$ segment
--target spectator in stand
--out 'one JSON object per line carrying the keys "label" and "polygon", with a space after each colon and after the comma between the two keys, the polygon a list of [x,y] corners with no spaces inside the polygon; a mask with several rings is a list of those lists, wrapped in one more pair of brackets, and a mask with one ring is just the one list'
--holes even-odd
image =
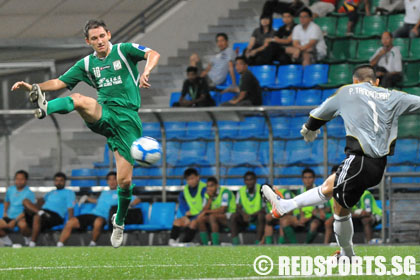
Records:
{"label": "spectator in stand", "polygon": [[27,185],[28,178],[28,174],[25,170],[20,170],[15,173],[14,181],[16,185],[8,187],[6,193],[4,203],[3,217],[0,220],[0,244],[3,244],[5,246],[12,246],[12,240],[8,237],[7,232],[13,230],[17,224],[19,228],[24,237],[26,245],[28,245],[30,240],[29,238],[30,234],[30,231],[23,219],[24,208],[23,201],[28,200],[35,204],[35,194],[31,191]]}
{"label": "spectator in stand", "polygon": [[[37,239],[41,231],[48,229],[61,224],[64,222],[64,218],[68,213],[68,219],[72,219],[74,214],[75,196],[74,192],[65,188],[67,176],[61,172],[59,172],[54,175],[54,184],[57,189],[46,194],[44,198],[39,201],[37,206],[28,200],[24,200],[24,205],[29,211],[25,211],[25,218],[27,223],[32,226],[32,237],[28,247],[35,247],[36,245]],[[39,205],[42,205],[42,209]]]}
{"label": "spectator in stand", "polygon": [[297,16],[299,13],[299,11],[305,7],[305,3],[299,0],[284,0],[280,1],[276,0],[269,0],[264,3],[262,14],[263,15],[267,15],[271,17],[272,17],[274,12],[275,13],[282,14],[283,12],[287,10],[291,11],[293,16]]}
{"label": "spectator in stand", "polygon": [[403,77],[402,72],[402,57],[400,52],[399,47],[393,46],[393,38],[391,32],[385,31],[382,35],[381,41],[383,46],[378,49],[375,53],[370,59],[370,64],[374,67],[376,72],[376,76],[380,79],[380,85],[385,88],[398,86],[396,85],[402,81]]}
{"label": "spectator in stand", "polygon": [[271,40],[274,36],[274,31],[272,28],[272,18],[267,15],[262,15],[260,18],[260,26],[254,30],[249,41],[247,49],[245,51],[245,55],[248,61],[249,65],[258,65],[271,64],[272,60],[272,56],[271,51],[268,44],[266,44],[266,39]]}
{"label": "spectator in stand", "polygon": [[292,32],[295,26],[294,19],[292,14],[290,10],[286,10],[282,13],[282,17],[284,25],[278,29],[275,33],[274,38],[268,39],[266,40],[266,44],[268,44],[271,49],[272,55],[272,61],[274,60],[279,61],[281,65],[287,64],[291,63],[290,57],[286,54],[286,48],[292,45],[293,40],[292,39]]}
{"label": "spectator in stand", "polygon": [[393,38],[403,37],[407,37],[414,38],[420,36],[420,29],[419,31],[420,23],[420,0],[405,0],[404,2],[405,10],[404,25],[393,32]]}
{"label": "spectator in stand", "polygon": [[[206,79],[202,78],[198,76],[198,68],[190,65],[187,69],[187,79],[183,82],[182,93],[178,103],[177,101],[172,105],[175,107],[202,107],[215,106],[215,102],[211,97],[209,93],[208,85]],[[185,98],[188,96],[190,98]]]}
{"label": "spectator in stand", "polygon": [[303,66],[309,65],[321,60],[326,56],[327,52],[327,47],[325,43],[323,34],[320,28],[317,24],[312,21],[312,12],[308,8],[304,8],[299,14],[300,24],[293,28],[292,36],[293,42],[293,46],[286,48],[286,53],[291,55],[292,60],[296,62],[301,61]]}
{"label": "spectator in stand", "polygon": [[376,9],[375,13],[384,14],[389,14],[398,11],[403,11],[404,9],[404,0],[381,0],[379,3],[378,7]]}
{"label": "spectator in stand", "polygon": [[373,235],[373,228],[381,222],[382,218],[382,210],[377,206],[376,201],[373,195],[367,190],[363,194],[356,206],[354,208],[352,215],[353,220],[358,221],[362,223],[365,236],[365,242],[369,244],[372,239]]}
{"label": "spectator in stand", "polygon": [[239,87],[232,88],[224,90],[221,94],[228,92],[234,92],[238,94],[235,98],[224,103],[220,106],[258,106],[262,104],[262,94],[261,89],[259,83],[257,79],[248,68],[247,62],[245,57],[237,57],[235,63],[236,71],[241,75],[240,80]]}
{"label": "spectator in stand", "polygon": [[239,189],[236,199],[237,206],[236,211],[231,217],[230,222],[230,226],[233,245],[239,245],[239,233],[247,228],[251,222],[256,224],[257,229],[256,244],[260,243],[264,235],[265,221],[265,217],[266,213],[264,207],[261,195],[261,185],[257,183],[257,178],[255,172],[249,171],[244,174],[244,181],[245,185]]}
{"label": "spectator in stand", "polygon": [[361,1],[364,1],[365,7],[365,12],[367,16],[370,16],[370,5],[369,0],[345,0],[342,7],[337,11],[340,13],[346,13],[349,19],[347,26],[347,35],[351,35],[352,33],[353,28],[356,24],[358,20],[359,15],[358,12],[358,7]]}
{"label": "spectator in stand", "polygon": [[90,213],[74,217],[68,220],[62,232],[61,233],[57,247],[63,247],[65,242],[71,235],[73,229],[81,229],[86,230],[88,226],[92,226],[92,239],[88,246],[96,246],[96,243],[106,222],[109,218],[109,214],[111,207],[118,204],[117,184],[116,173],[117,172],[111,171],[106,176],[108,187],[109,185],[110,190],[106,191],[102,191],[98,199],[87,197],[82,200],[87,200],[88,202],[96,204],[95,208],[92,209]]}
{"label": "spectator in stand", "polygon": [[[221,84],[225,82],[228,74],[229,74],[232,80],[232,86],[236,86],[236,80],[234,70],[234,65],[233,65],[236,55],[235,51],[231,48],[229,48],[228,36],[224,33],[218,33],[216,36],[216,43],[220,51],[220,52],[212,57],[206,69],[201,72],[200,77],[208,79],[208,83],[212,88]],[[195,53],[190,56],[190,66],[198,67],[201,63],[201,58]]]}
{"label": "spectator in stand", "polygon": [[193,168],[189,168],[184,171],[184,177],[187,183],[184,187],[182,192],[180,192],[178,200],[179,202],[179,207],[178,211],[182,217],[175,219],[172,229],[170,233],[170,237],[168,245],[175,246],[178,244],[178,239],[183,228],[185,229],[185,236],[182,242],[191,242],[195,235],[198,224],[197,219],[202,210],[206,191],[206,183],[201,181],[198,171]]}
{"label": "spectator in stand", "polygon": [[336,0],[320,0],[315,2],[308,8],[312,11],[314,19],[315,18],[320,17],[324,17],[328,14],[334,12],[336,3]]}

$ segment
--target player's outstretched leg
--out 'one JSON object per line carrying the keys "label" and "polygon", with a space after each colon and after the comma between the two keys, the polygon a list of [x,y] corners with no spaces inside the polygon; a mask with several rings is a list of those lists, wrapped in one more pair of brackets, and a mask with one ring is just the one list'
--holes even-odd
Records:
{"label": "player's outstretched leg", "polygon": [[113,230],[111,237],[111,243],[114,248],[118,248],[122,245],[123,241],[124,221],[127,214],[128,208],[130,204],[132,196],[133,185],[131,185],[131,181],[133,168],[131,164],[123,157],[116,150],[114,154],[116,159],[117,172],[118,190],[118,206],[117,213],[112,216],[112,220]]}
{"label": "player's outstretched leg", "polygon": [[296,209],[308,206],[313,206],[325,203],[330,199],[333,193],[334,182],[335,178],[335,174],[333,174],[320,186],[309,190],[299,195],[292,199],[283,199],[273,191],[272,187],[266,184],[261,187],[261,192],[263,196],[272,206],[272,214],[274,218],[279,218],[285,214]]}

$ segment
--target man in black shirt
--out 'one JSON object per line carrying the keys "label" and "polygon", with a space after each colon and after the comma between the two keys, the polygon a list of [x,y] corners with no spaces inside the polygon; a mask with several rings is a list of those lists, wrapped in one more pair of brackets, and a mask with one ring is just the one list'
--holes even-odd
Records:
{"label": "man in black shirt", "polygon": [[208,85],[205,79],[198,76],[198,69],[190,65],[187,69],[187,78],[183,84],[182,93],[178,103],[177,101],[172,105],[175,107],[202,107],[215,106],[215,101],[210,97]]}
{"label": "man in black shirt", "polygon": [[271,49],[272,56],[272,60],[280,61],[280,64],[290,64],[291,60],[289,56],[285,52],[285,48],[292,45],[292,32],[295,25],[292,13],[290,10],[287,10],[282,13],[282,17],[284,25],[278,29],[275,33],[274,37],[266,40],[265,44],[269,44],[269,48]]}
{"label": "man in black shirt", "polygon": [[220,105],[223,106],[257,106],[262,105],[262,94],[260,86],[258,81],[254,75],[248,69],[248,65],[245,57],[241,56],[236,58],[235,63],[235,67],[237,72],[241,75],[240,78],[239,87],[230,88],[222,92],[234,92],[239,94],[236,97]]}

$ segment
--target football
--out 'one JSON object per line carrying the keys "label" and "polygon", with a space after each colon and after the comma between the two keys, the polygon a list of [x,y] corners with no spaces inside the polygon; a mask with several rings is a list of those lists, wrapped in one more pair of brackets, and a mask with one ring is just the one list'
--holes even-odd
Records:
{"label": "football", "polygon": [[149,137],[142,137],[133,142],[131,149],[131,156],[142,166],[146,167],[150,166],[160,160],[162,152],[160,143],[156,139]]}

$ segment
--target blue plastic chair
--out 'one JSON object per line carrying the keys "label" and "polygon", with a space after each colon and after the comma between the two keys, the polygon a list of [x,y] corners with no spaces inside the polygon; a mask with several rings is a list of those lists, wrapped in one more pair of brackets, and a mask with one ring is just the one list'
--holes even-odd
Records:
{"label": "blue plastic chair", "polygon": [[259,166],[254,168],[254,172],[256,173],[257,177],[264,177],[269,176],[269,171],[270,173],[268,166]]}
{"label": "blue plastic chair", "polygon": [[170,99],[170,103],[169,106],[172,107],[175,102],[178,102],[181,96],[181,92],[172,92],[171,95]]}
{"label": "blue plastic chair", "polygon": [[214,101],[216,106],[218,106],[220,103],[220,96],[219,92],[215,91],[209,91],[209,93],[211,97]]}
{"label": "blue plastic chair", "polygon": [[[232,141],[220,141],[220,163],[224,165],[229,164],[231,156],[232,145]],[[215,149],[214,142],[208,142],[207,145],[206,157],[207,161],[208,164],[213,165],[215,164]]]}
{"label": "blue plastic chair", "polygon": [[232,165],[249,164],[253,164],[255,165],[257,161],[258,153],[259,143],[255,141],[239,141],[233,143],[233,146],[231,154],[231,159],[230,164]]}
{"label": "blue plastic chair", "polygon": [[[284,149],[285,151],[285,142],[276,140],[277,141],[273,141],[273,151],[274,149],[273,159],[275,164],[284,164],[286,159],[285,156]],[[267,142],[260,143],[259,153],[258,151],[259,158],[259,162],[263,165],[268,165],[269,163],[269,143]]]}
{"label": "blue plastic chair", "polygon": [[268,105],[275,106],[291,106],[295,105],[295,94],[296,96],[295,90],[289,90],[285,89],[287,90],[282,90],[272,91],[270,95],[270,104]]}
{"label": "blue plastic chair", "polygon": [[139,230],[150,231],[171,230],[173,222],[175,218],[175,212],[176,204],[173,202],[156,202],[152,204],[150,219],[147,224],[139,225]]}
{"label": "blue plastic chair", "polygon": [[204,167],[200,167],[200,176],[206,176],[204,177],[213,176],[216,174],[216,167],[214,166],[202,166]]}
{"label": "blue plastic chair", "polygon": [[[81,169],[73,169],[71,173],[72,178],[73,177],[79,177],[96,176],[96,169],[83,168]],[[71,186],[89,187],[97,185],[97,183],[96,179],[72,179],[71,182]]]}
{"label": "blue plastic chair", "polygon": [[289,128],[290,130],[288,138],[298,138],[302,140],[303,140],[302,135],[301,137],[300,131],[302,127],[303,124],[306,123],[306,122],[308,118],[307,116],[302,116],[300,117],[291,117],[290,120],[290,126]]}
{"label": "blue plastic chair", "polygon": [[[103,156],[103,161],[101,162],[94,162],[93,164],[95,168],[100,168],[109,167],[110,163],[109,154],[109,148],[108,144],[105,144]],[[114,161],[115,163],[115,158]]]}
{"label": "blue plastic chair", "polygon": [[222,104],[236,97],[236,94],[232,92],[227,92],[220,95],[220,103],[218,104]]}
{"label": "blue plastic chair", "polygon": [[223,139],[232,139],[237,138],[239,129],[239,124],[241,123],[234,121],[218,121],[219,135],[220,138]]}
{"label": "blue plastic chair", "polygon": [[143,124],[142,122],[143,136],[148,136],[157,139],[161,139],[161,131],[160,124],[156,122],[144,122]]}
{"label": "blue plastic chair", "polygon": [[322,93],[322,101],[321,99],[322,103],[324,101],[335,93],[338,89],[334,89],[336,88],[332,89],[324,89]]}
{"label": "blue plastic chair", "polygon": [[311,155],[312,155],[313,143],[306,143],[300,139],[298,140],[291,140],[287,141],[286,146],[286,153],[288,154],[287,159],[288,157],[288,164],[307,163],[313,163]]}
{"label": "blue plastic chair", "polygon": [[417,159],[418,149],[418,140],[414,139],[398,139],[396,145],[395,150],[395,154],[392,156],[388,157],[388,163],[394,164],[409,163],[416,163]]}
{"label": "blue plastic chair", "polygon": [[188,165],[201,163],[206,154],[206,142],[200,141],[195,141],[191,142],[183,142],[181,145],[179,160],[177,164],[178,165],[186,166]]}
{"label": "blue plastic chair", "polygon": [[290,118],[286,117],[273,117],[269,120],[271,120],[271,123],[273,131],[273,136],[277,138],[285,138],[289,135],[290,125]]}
{"label": "blue plastic chair", "polygon": [[[398,166],[389,166],[387,170],[387,172],[391,173],[396,172],[416,172],[416,167],[412,165],[400,165]],[[392,183],[418,183],[420,182],[420,178],[418,177],[392,177]]]}
{"label": "blue plastic chair", "polygon": [[142,214],[143,218],[143,224],[148,224],[150,220],[149,217],[149,215],[150,203],[146,202],[142,202],[136,205],[135,204],[135,208],[137,208],[141,209]]}
{"label": "blue plastic chair", "polygon": [[311,64],[313,65],[308,65],[304,67],[303,74],[302,86],[305,87],[313,87],[320,84],[327,83],[328,81],[328,65],[326,64]]}
{"label": "blue plastic chair", "polygon": [[293,65],[283,65],[279,66],[278,72],[277,75],[277,84],[275,84],[275,87],[280,88],[285,88],[289,87],[300,86],[302,82],[303,69],[301,65],[295,65],[291,64]]}
{"label": "blue plastic chair", "polygon": [[[304,167],[293,166],[290,166],[286,167],[278,167],[274,168],[275,182],[275,184],[280,185],[300,185],[302,184],[301,173],[304,168]],[[277,177],[280,175],[283,175],[296,176],[292,178],[281,178]]]}
{"label": "blue plastic chair", "polygon": [[239,125],[239,129],[237,138],[241,139],[254,138],[260,138],[265,136],[263,135],[265,124],[265,120],[263,117],[257,116],[248,116],[250,117],[245,117],[244,121],[240,122]]}
{"label": "blue plastic chair", "polygon": [[339,116],[337,116],[337,117],[331,120],[326,124],[327,128],[328,136],[333,137],[341,137],[341,138],[346,136],[345,126],[344,125],[343,119]]}
{"label": "blue plastic chair", "polygon": [[276,30],[277,30],[284,25],[284,23],[282,19],[283,18],[273,18],[272,24],[272,28]]}
{"label": "blue plastic chair", "polygon": [[186,127],[186,123],[184,122],[165,122],[164,125],[167,139],[183,139],[185,135]]}
{"label": "blue plastic chair", "polygon": [[4,217],[3,216],[4,210],[4,203],[0,203],[0,218]]}
{"label": "blue plastic chair", "polygon": [[210,122],[188,122],[187,125],[186,134],[185,138],[188,139],[214,139],[214,135],[212,129],[212,123]]}
{"label": "blue plastic chair", "polygon": [[166,144],[166,152],[167,150],[166,156],[167,164],[172,165],[176,165],[177,162],[179,157],[180,142],[176,142],[168,141]]}
{"label": "blue plastic chair", "polygon": [[319,105],[321,102],[321,97],[322,93],[321,90],[314,89],[311,89],[307,90],[298,90],[296,96],[296,105],[299,106],[312,106]]}
{"label": "blue plastic chair", "polygon": [[222,185],[235,186],[240,186],[244,185],[244,180],[241,178],[226,178],[222,179]]}
{"label": "blue plastic chair", "polygon": [[259,82],[261,87],[266,87],[275,84],[276,78],[276,66],[274,65],[262,65],[260,66],[250,66],[249,69],[252,72]]}
{"label": "blue plastic chair", "polygon": [[236,52],[238,56],[242,55],[246,48],[247,48],[248,44],[248,42],[237,42],[233,44],[233,50]]}

